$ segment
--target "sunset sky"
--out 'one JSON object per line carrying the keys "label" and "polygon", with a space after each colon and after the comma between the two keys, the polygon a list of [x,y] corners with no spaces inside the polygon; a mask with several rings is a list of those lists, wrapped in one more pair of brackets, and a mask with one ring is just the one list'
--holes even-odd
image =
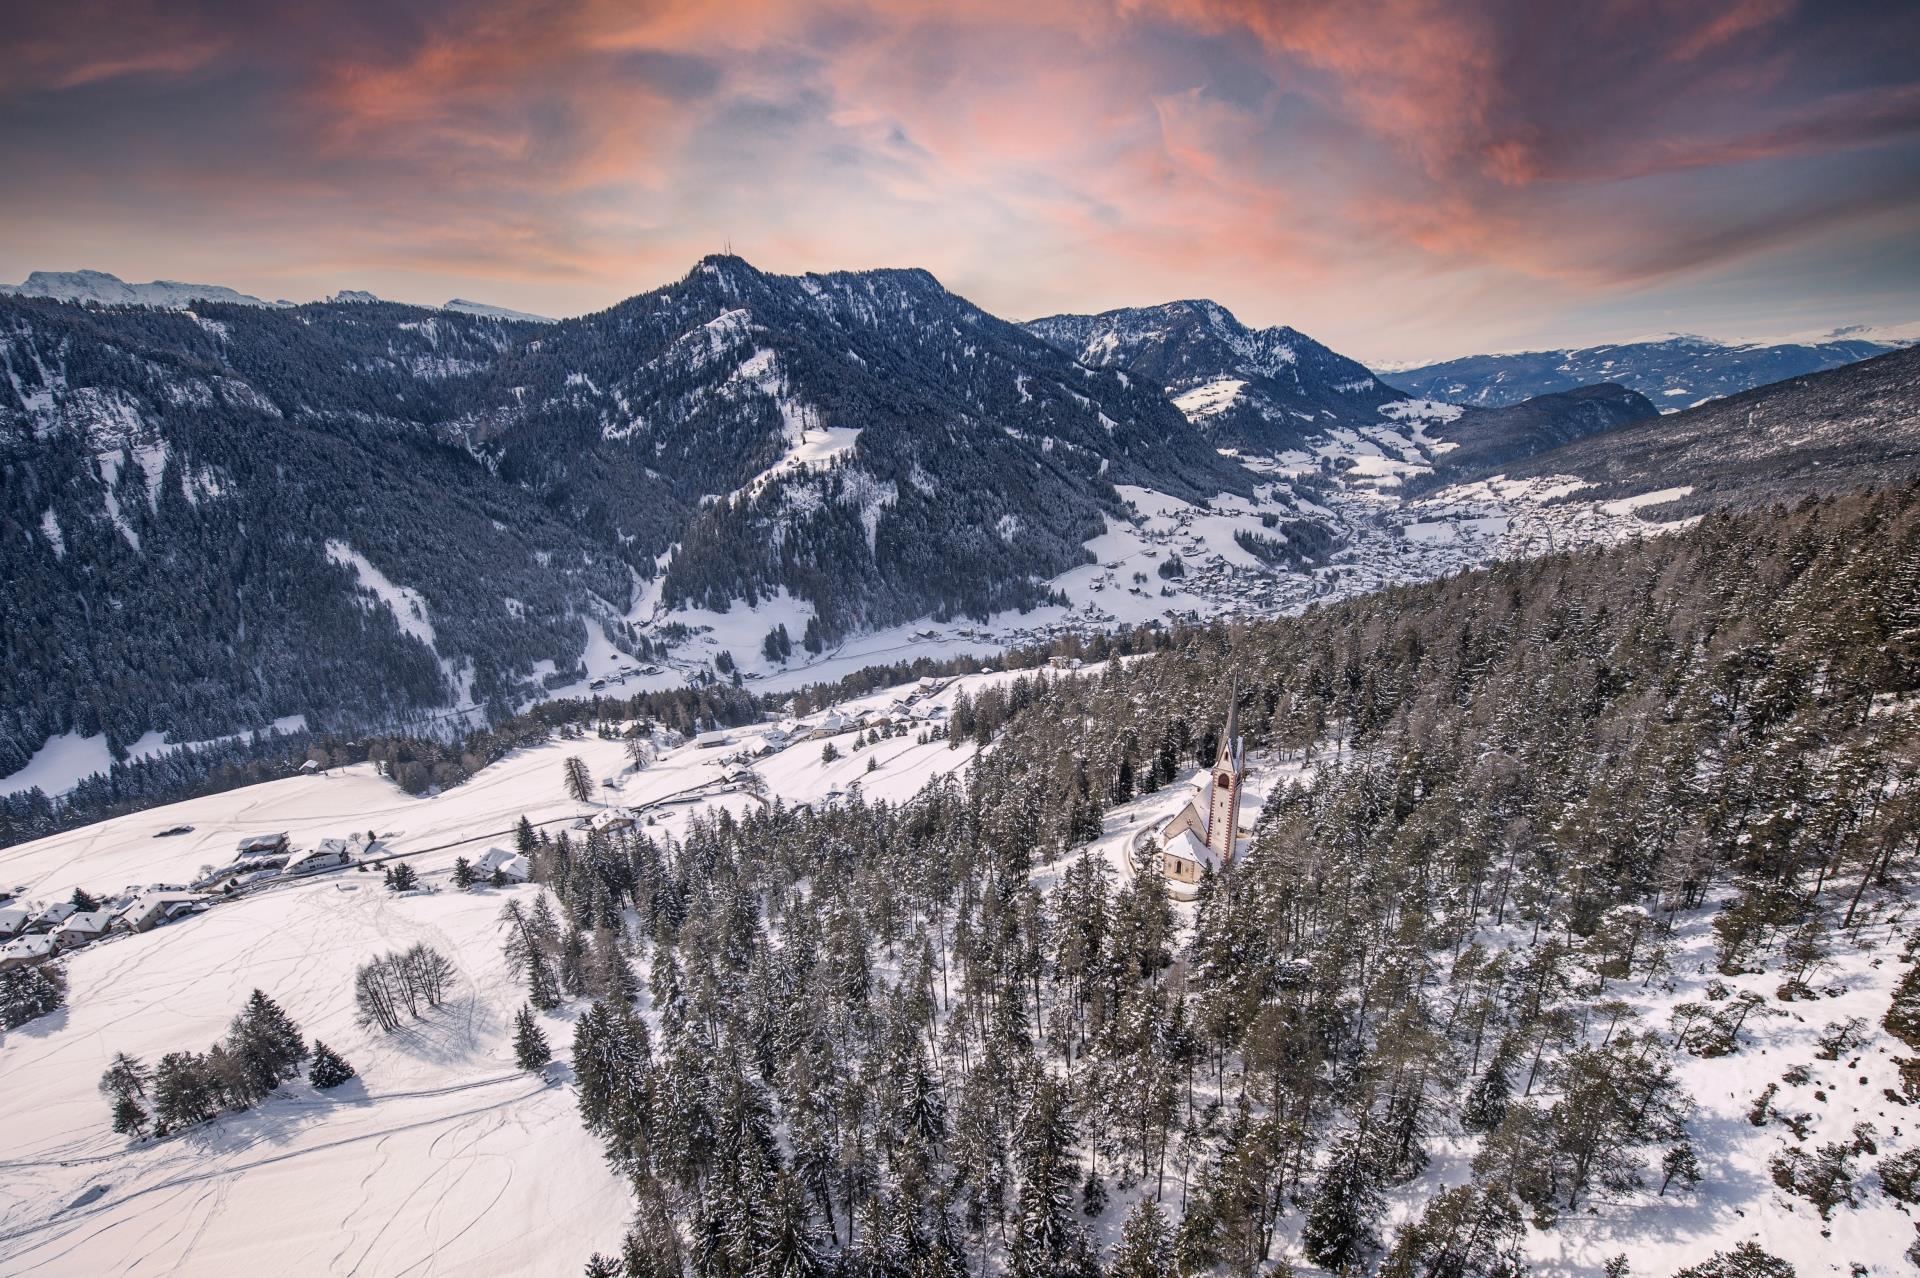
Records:
{"label": "sunset sky", "polygon": [[432,304],[456,295],[562,316],[593,310],[672,279],[725,243],[762,268],[787,271],[921,265],[976,302],[1012,318],[1210,295],[1253,323],[1289,323],[1356,357],[1380,363],[1679,330],[1742,338],[1920,319],[1920,4],[1776,0],[1252,3],[1247,0],[680,3],[405,0],[296,4],[134,0],[10,0],[0,73],[0,281],[38,269],[102,268],[128,279],[183,278],[303,301],[347,286]]}

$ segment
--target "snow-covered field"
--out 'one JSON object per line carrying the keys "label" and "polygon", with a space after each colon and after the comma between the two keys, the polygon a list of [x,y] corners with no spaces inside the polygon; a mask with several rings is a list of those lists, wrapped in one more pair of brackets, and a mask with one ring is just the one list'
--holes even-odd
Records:
{"label": "snow-covered field", "polygon": [[[731,750],[681,746],[633,773],[622,744],[589,736],[518,752],[453,790],[424,799],[405,796],[366,764],[150,810],[0,852],[0,882],[25,885],[28,898],[61,899],[79,885],[104,894],[130,884],[187,881],[204,863],[225,863],[244,834],[288,830],[296,847],[353,830],[377,829],[398,852],[439,847],[413,861],[435,893],[395,896],[372,874],[345,872],[277,885],[141,936],[118,937],[68,956],[69,1007],[0,1038],[0,1274],[577,1274],[592,1251],[616,1246],[631,1200],[579,1123],[565,1063],[571,1032],[562,1011],[545,1026],[558,1055],[550,1083],[515,1070],[508,1037],[523,991],[502,960],[497,917],[506,898],[531,899],[530,886],[457,893],[446,886],[453,860],[507,842],[521,814],[541,823],[594,811],[563,796],[561,762],[579,754],[597,777],[621,781],[605,800],[645,810],[657,833],[680,833],[693,812],[719,804],[741,809],[762,800],[718,785]],[[361,1077],[330,1094],[293,1082],[255,1110],[133,1149],[111,1132],[96,1080],[116,1051],[153,1061],[169,1050],[206,1048],[257,986],[353,1064]],[[803,740],[755,763],[772,796],[819,803],[856,785],[871,797],[900,800],[971,759],[971,749],[914,743],[916,734],[880,742],[823,765],[821,740]],[[350,986],[354,968],[371,956],[419,941],[440,948],[460,969],[453,1000],[425,1021],[390,1035],[356,1025]],[[849,715],[890,705],[898,693],[883,693],[840,708]],[[948,707],[960,684],[921,701]],[[153,837],[183,823],[191,834]],[[976,689],[1004,674],[968,679]]]}
{"label": "snow-covered field", "polygon": [[[133,815],[0,852],[0,882],[25,884],[31,898],[190,878],[202,864],[227,860],[241,835],[285,829],[303,847],[324,836],[374,828],[402,852],[433,848],[413,861],[433,891],[396,897],[372,874],[344,872],[268,888],[141,936],[115,938],[69,956],[70,1007],[0,1039],[0,1274],[574,1274],[592,1251],[616,1244],[630,1198],[578,1121],[567,1064],[568,1010],[546,1020],[558,1058],[547,1079],[514,1070],[508,1034],[522,991],[501,957],[497,917],[505,899],[531,900],[531,886],[456,892],[446,882],[453,860],[505,842],[518,818],[563,822],[595,809],[563,797],[561,761],[580,754],[595,778],[619,782],[603,799],[639,809],[656,834],[679,835],[694,811],[766,801],[723,781],[727,759],[761,733],[743,728],[721,749],[678,746],[634,773],[620,743],[589,736],[522,750],[444,794],[412,799],[363,766],[256,786]],[[1756,1128],[1745,1115],[1764,1085],[1780,1081],[1776,1112],[1809,1116],[1808,1149],[1873,1122],[1881,1156],[1913,1147],[1888,1037],[1877,1027],[1899,969],[1895,919],[1878,915],[1854,937],[1836,936],[1834,964],[1812,981],[1822,996],[1789,1004],[1773,1000],[1778,975],[1729,978],[1728,985],[1764,995],[1778,1014],[1754,1020],[1739,1053],[1714,1059],[1681,1056],[1682,1081],[1696,1103],[1687,1124],[1706,1175],[1698,1190],[1604,1197],[1526,1239],[1538,1274],[1597,1274],[1606,1258],[1627,1252],[1635,1274],[1659,1276],[1749,1238],[1795,1263],[1801,1275],[1901,1274],[1914,1225],[1897,1204],[1872,1190],[1829,1222],[1772,1187],[1766,1161],[1789,1141],[1782,1117]],[[211,1043],[256,986],[353,1063],[361,1077],[330,1095],[294,1082],[258,1108],[169,1139],[132,1145],[112,1133],[95,1081],[118,1050],[146,1058]],[[839,761],[823,765],[820,740],[802,739],[753,763],[771,801],[827,803],[857,785],[869,796],[899,801],[972,757],[908,733],[853,752],[842,735]],[[443,950],[460,971],[451,1003],[391,1036],[356,1025],[349,982],[360,961],[420,941]],[[1713,940],[1705,912],[1681,922],[1667,980],[1615,982],[1602,996],[1623,999],[1643,1027],[1665,1029],[1674,1004],[1707,997]],[[1127,878],[1126,840],[1173,810],[1202,778],[1192,771],[1171,786],[1108,812],[1096,852]],[[1439,1188],[1465,1181],[1472,1143],[1441,1138],[1427,1173],[1391,1196],[1390,1223],[1409,1220]],[[1271,790],[1324,761],[1254,755],[1245,820]],[[1870,1024],[1870,1038],[1832,1062],[1816,1059],[1819,1035],[1851,1016]],[[917,701],[923,711],[1009,674],[962,678]],[[849,717],[890,707],[906,690],[896,688],[838,708]],[[1132,1194],[1118,1196],[1095,1229],[1110,1236]],[[1483,935],[1482,944],[1524,946],[1526,933]],[[153,837],[183,823],[191,834]]]}

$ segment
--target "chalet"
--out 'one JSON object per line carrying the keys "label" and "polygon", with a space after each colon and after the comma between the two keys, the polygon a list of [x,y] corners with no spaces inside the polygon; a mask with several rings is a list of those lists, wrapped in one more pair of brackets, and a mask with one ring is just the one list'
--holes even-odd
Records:
{"label": "chalet", "polygon": [[143,933],[187,915],[206,909],[210,899],[199,894],[184,891],[156,890],[141,894],[119,917],[119,925],[134,933]]}
{"label": "chalet", "polygon": [[292,877],[335,870],[346,867],[353,859],[353,847],[347,840],[338,838],[321,839],[315,847],[291,857],[280,873],[284,877]]}
{"label": "chalet", "polygon": [[236,857],[249,857],[285,854],[291,849],[286,831],[268,834],[259,834],[240,839]]}
{"label": "chalet", "polygon": [[32,913],[24,906],[11,905],[0,908],[0,941],[6,941],[25,933]]}
{"label": "chalet", "polygon": [[530,876],[530,867],[525,857],[503,848],[492,847],[472,866],[477,880],[484,881],[491,880],[497,871],[510,882],[527,882]]}
{"label": "chalet", "polygon": [[808,734],[809,739],[817,739],[839,735],[856,729],[858,725],[854,720],[834,710],[829,710],[818,724],[814,725]]}
{"label": "chalet", "polygon": [[82,948],[108,934],[115,917],[109,910],[77,911],[55,929],[52,935],[56,947],[63,951]]}
{"label": "chalet", "polygon": [[724,729],[702,734],[695,739],[693,744],[697,749],[708,750],[730,746],[735,743],[732,735]]}
{"label": "chalet", "polygon": [[635,823],[635,815],[629,808],[607,808],[595,813],[588,820],[586,828],[603,832],[613,832],[632,828]]}
{"label": "chalet", "polygon": [[57,945],[52,935],[22,936],[0,947],[0,971],[41,962],[53,956],[57,950]]}
{"label": "chalet", "polygon": [[26,929],[29,933],[42,934],[50,933],[70,916],[77,912],[74,904],[69,901],[55,903],[44,908],[29,922]]}

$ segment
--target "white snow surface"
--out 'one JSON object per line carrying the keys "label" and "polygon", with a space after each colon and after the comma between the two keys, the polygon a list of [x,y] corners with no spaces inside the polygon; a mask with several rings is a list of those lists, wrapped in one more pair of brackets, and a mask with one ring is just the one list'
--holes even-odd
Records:
{"label": "white snow surface", "polygon": [[[0,1274],[577,1274],[592,1251],[616,1249],[632,1201],[579,1122],[566,1058],[575,1006],[544,1018],[559,1058],[546,1081],[514,1070],[509,1024],[524,995],[502,961],[496,917],[508,897],[531,901],[535,888],[445,890],[453,860],[507,840],[521,814],[543,824],[597,811],[562,797],[561,760],[581,754],[594,776],[621,780],[607,801],[647,810],[659,833],[682,834],[693,811],[761,802],[721,782],[728,750],[669,749],[648,769],[632,773],[622,744],[590,737],[521,750],[446,793],[409,798],[365,765],[287,779],[131,815],[0,852],[0,882],[24,884],[30,899],[60,899],[82,883],[110,892],[124,885],[188,881],[203,864],[227,862],[242,835],[286,829],[296,847],[371,827],[399,851],[438,848],[413,862],[436,892],[394,897],[372,875],[346,872],[274,886],[141,936],[119,936],[69,956],[70,1007],[1,1038]],[[116,1050],[152,1059],[169,1050],[206,1047],[257,986],[357,1067],[359,1078],[329,1095],[294,1082],[259,1107],[171,1139],[128,1146],[110,1131],[94,1082]],[[971,760],[973,750],[897,737],[853,752],[846,736],[837,763],[822,765],[820,741],[802,739],[754,765],[774,796],[821,803],[853,788],[896,802]],[[437,946],[460,968],[452,1002],[428,1019],[387,1036],[355,1024],[350,987],[353,968],[370,956],[417,941]],[[959,690],[1012,677],[976,675],[918,703],[948,707]],[[891,706],[903,688],[838,707],[844,716]],[[731,733],[744,746],[762,733],[749,727]],[[178,824],[194,827],[186,836],[152,837]]]}
{"label": "white snow surface", "polygon": [[[90,775],[107,773],[113,761],[105,733],[85,737],[72,731],[49,738],[22,769],[0,778],[0,794],[38,787],[51,796],[65,793]],[[130,759],[148,758],[179,746],[207,746],[235,739],[247,733],[229,734],[215,738],[186,742],[171,741],[165,733],[150,730],[127,748]],[[275,719],[271,729],[281,733],[297,732],[305,727],[305,715],[295,714]]]}
{"label": "white snow surface", "polygon": [[[407,797],[365,764],[169,805],[0,851],[0,882],[23,884],[30,900],[191,877],[201,864],[227,861],[241,835],[286,829],[296,847],[369,827],[414,859],[432,893],[392,896],[373,875],[345,872],[269,887],[140,937],[117,937],[69,956],[70,1007],[1,1038],[0,1272],[43,1274],[576,1274],[590,1252],[615,1246],[631,1202],[578,1120],[566,1055],[576,1004],[544,1018],[560,1057],[544,1079],[513,1070],[508,1025],[522,994],[501,957],[496,917],[505,899],[532,900],[534,887],[457,893],[446,886],[453,859],[505,841],[521,814],[538,823],[565,822],[599,809],[562,797],[561,760],[574,753],[619,787],[603,799],[640,810],[655,835],[682,836],[693,812],[763,802],[722,781],[728,750],[664,749],[648,769],[631,771],[622,744],[590,736],[523,749],[441,795]],[[1524,1243],[1537,1274],[1597,1275],[1606,1258],[1624,1251],[1654,1278],[1750,1238],[1794,1263],[1805,1278],[1845,1275],[1856,1261],[1871,1275],[1901,1274],[1912,1225],[1868,1175],[1861,1206],[1836,1210],[1831,1224],[1771,1187],[1765,1163],[1789,1139],[1780,1120],[1755,1128],[1744,1116],[1758,1090],[1800,1064],[1809,1080],[1780,1089],[1778,1112],[1812,1115],[1808,1148],[1872,1120],[1883,1156],[1913,1147],[1912,1122],[1881,1090],[1899,1087],[1888,1041],[1876,1028],[1898,970],[1896,939],[1879,913],[1852,939],[1840,935],[1814,1001],[1778,1003],[1776,973],[1729,980],[1766,996],[1778,1015],[1757,1020],[1733,1056],[1681,1059],[1681,1079],[1695,1102],[1687,1124],[1707,1177],[1697,1191],[1608,1195]],[[259,1107],[167,1140],[128,1144],[111,1133],[94,1081],[116,1050],[145,1057],[211,1043],[255,986],[355,1064],[360,1078],[329,1095],[294,1082]],[[917,744],[909,734],[821,763],[821,742],[802,738],[754,764],[772,799],[823,804],[854,788],[894,802],[972,761],[973,749]],[[350,972],[368,956],[418,941],[440,947],[460,969],[451,1003],[389,1037],[355,1024]],[[1707,910],[1681,919],[1670,981],[1612,983],[1646,1027],[1663,1028],[1675,1003],[1704,998],[1714,942]],[[1107,812],[1095,852],[1129,878],[1128,841],[1172,813],[1205,779],[1193,768],[1168,787]],[[1388,1235],[1443,1187],[1464,1181],[1474,1142],[1443,1136],[1426,1173],[1388,1198]],[[1307,776],[1327,759],[1253,754],[1241,819],[1249,824],[1274,786]],[[1816,1035],[1852,1015],[1876,1025],[1873,1038],[1835,1062],[1815,1059]],[[914,703],[921,714],[1013,674],[965,676]],[[896,687],[835,708],[845,718],[894,707],[913,689]],[[1119,1193],[1093,1229],[1108,1243],[1139,1189]],[[1524,948],[1526,929],[1483,932],[1483,946]],[[1289,1214],[1275,1246],[1297,1256],[1298,1212]],[[755,746],[765,728],[730,730],[739,747]],[[1066,861],[1036,871],[1050,887]],[[174,825],[194,826],[186,836],[152,837]]]}

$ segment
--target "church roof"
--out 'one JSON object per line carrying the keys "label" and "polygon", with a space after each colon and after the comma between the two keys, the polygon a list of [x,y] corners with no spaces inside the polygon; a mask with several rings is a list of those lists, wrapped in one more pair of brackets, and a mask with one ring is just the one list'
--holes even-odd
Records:
{"label": "church roof", "polygon": [[1184,829],[1164,842],[1164,851],[1217,870],[1218,864],[1215,852],[1190,830]]}

